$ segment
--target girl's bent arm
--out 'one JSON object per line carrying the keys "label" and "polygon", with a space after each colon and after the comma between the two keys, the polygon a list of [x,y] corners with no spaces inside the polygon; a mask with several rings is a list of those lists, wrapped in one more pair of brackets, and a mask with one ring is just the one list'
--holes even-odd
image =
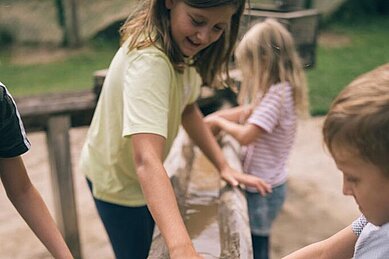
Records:
{"label": "girl's bent arm", "polygon": [[259,138],[260,138],[263,133],[263,129],[253,124],[247,123],[243,125],[233,122],[232,122],[221,117],[215,117],[211,119],[214,120],[212,124],[229,134],[233,137],[242,145],[247,145],[251,143],[255,140]]}
{"label": "girl's bent arm", "polygon": [[211,117],[215,115],[236,123],[243,123],[248,118],[252,111],[252,106],[250,105],[242,105],[234,107],[227,109],[222,109],[215,112],[205,117]]}
{"label": "girl's bent arm", "polygon": [[4,159],[0,159],[0,171],[1,179],[4,185],[7,195],[14,206],[35,234],[41,241],[53,256],[55,258],[73,258],[46,206],[40,195],[30,181],[25,168],[22,158],[19,156],[17,157]]}
{"label": "girl's bent arm", "polygon": [[223,179],[233,186],[235,186],[241,183],[255,188],[263,195],[271,191],[271,187],[262,180],[260,178],[244,174],[237,172],[230,167],[226,161],[221,149],[217,143],[210,130],[204,122],[201,112],[196,104],[192,104],[187,106],[182,115],[182,124],[190,137],[220,172]]}
{"label": "girl's bent arm", "polygon": [[355,244],[357,240],[357,236],[353,232],[351,226],[348,226],[334,235],[327,239],[307,246],[283,258],[284,259],[309,259],[313,258],[322,259],[330,259],[334,258],[341,259],[347,259],[352,258]]}
{"label": "girl's bent arm", "polygon": [[148,134],[143,133],[139,134],[135,134],[131,136],[134,153],[134,160],[139,181],[149,209],[167,245],[170,254],[170,258],[199,258],[194,249],[179,211],[174,192],[169,178],[163,165],[163,151],[165,144],[165,139],[161,136],[154,134]]}

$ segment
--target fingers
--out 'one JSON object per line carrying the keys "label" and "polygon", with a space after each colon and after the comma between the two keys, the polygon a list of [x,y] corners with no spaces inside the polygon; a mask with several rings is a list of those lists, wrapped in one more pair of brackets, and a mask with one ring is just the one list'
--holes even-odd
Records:
{"label": "fingers", "polygon": [[204,121],[206,125],[207,125],[213,134],[213,135],[217,136],[220,131],[220,129],[217,125],[216,119],[216,115],[209,115],[204,118]]}
{"label": "fingers", "polygon": [[223,175],[222,178],[229,184],[234,187],[237,187],[239,185],[239,181],[234,177],[231,175]]}
{"label": "fingers", "polygon": [[267,193],[271,193],[272,191],[271,185],[267,183],[260,178],[255,176],[244,174],[239,174],[237,179],[240,183],[245,185],[246,186],[252,187],[256,189],[262,196],[266,196]]}
{"label": "fingers", "polygon": [[272,188],[270,184],[267,183],[262,179],[258,177],[251,175],[247,174],[239,173],[229,168],[229,170],[224,170],[221,174],[222,178],[229,184],[234,187],[239,186],[237,185],[242,184],[246,186],[254,188],[259,192],[261,196],[266,196],[267,194],[272,192]]}

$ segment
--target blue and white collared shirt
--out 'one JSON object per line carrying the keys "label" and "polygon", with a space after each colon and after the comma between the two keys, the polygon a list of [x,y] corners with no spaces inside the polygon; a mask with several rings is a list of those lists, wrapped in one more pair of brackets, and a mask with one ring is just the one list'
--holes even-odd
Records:
{"label": "blue and white collared shirt", "polygon": [[358,237],[355,247],[354,252],[354,259],[389,259],[389,222],[381,226],[376,226],[368,222],[362,214],[359,218],[352,223],[352,227],[353,231]]}

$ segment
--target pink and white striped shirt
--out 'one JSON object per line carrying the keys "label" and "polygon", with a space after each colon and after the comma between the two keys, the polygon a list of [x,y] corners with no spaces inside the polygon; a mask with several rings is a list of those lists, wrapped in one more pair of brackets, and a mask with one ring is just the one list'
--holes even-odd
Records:
{"label": "pink and white striped shirt", "polygon": [[[272,85],[269,90],[255,108],[248,119],[248,123],[253,124],[263,129],[264,133],[256,140],[250,144],[242,148],[242,160],[244,172],[261,178],[268,183],[275,187],[286,182],[287,178],[287,173],[286,164],[295,138],[297,127],[297,116],[295,111],[292,87],[287,83],[279,83],[281,84]],[[247,190],[255,192],[256,190],[248,187]]]}

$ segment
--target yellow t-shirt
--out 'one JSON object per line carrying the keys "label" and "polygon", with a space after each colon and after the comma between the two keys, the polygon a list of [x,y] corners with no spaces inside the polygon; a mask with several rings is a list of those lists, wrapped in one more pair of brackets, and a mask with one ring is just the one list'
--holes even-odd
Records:
{"label": "yellow t-shirt", "polygon": [[183,73],[176,72],[165,53],[153,46],[139,50],[134,50],[128,53],[128,45],[124,44],[117,52],[108,70],[94,116],[88,132],[86,141],[82,150],[80,161],[80,170],[93,182],[93,194],[97,199],[125,206],[138,206],[146,204],[134,167],[131,140],[132,135],[138,133],[151,133],[160,135],[167,139],[164,151],[164,159],[167,156],[181,123],[181,115],[186,105],[195,102],[199,96],[201,83],[200,77],[193,67],[187,67]]}

